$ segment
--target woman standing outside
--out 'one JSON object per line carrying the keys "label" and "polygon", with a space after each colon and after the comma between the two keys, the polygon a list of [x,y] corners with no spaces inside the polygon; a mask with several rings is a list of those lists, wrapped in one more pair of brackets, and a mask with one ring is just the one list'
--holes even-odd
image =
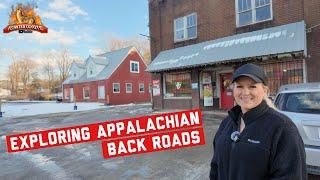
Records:
{"label": "woman standing outside", "polygon": [[302,180],[306,179],[306,168],[304,144],[294,123],[286,116],[274,110],[271,106],[270,100],[267,97],[268,88],[266,85],[266,76],[262,68],[253,64],[246,64],[237,69],[233,76],[233,95],[237,105],[230,110],[227,117],[223,120],[214,138],[214,155],[211,163],[210,180],[250,180],[271,179]]}

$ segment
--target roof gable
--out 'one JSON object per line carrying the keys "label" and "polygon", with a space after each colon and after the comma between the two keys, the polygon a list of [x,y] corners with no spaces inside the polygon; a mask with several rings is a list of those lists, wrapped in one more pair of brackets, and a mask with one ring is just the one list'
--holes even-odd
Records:
{"label": "roof gable", "polygon": [[101,80],[106,79],[108,79],[117,68],[123,61],[127,56],[133,47],[131,46],[117,50],[109,52],[95,56],[89,56],[85,62],[85,66],[86,66],[90,63],[88,62],[92,62],[95,64],[104,66],[102,70],[96,76],[92,77],[87,77],[87,73],[86,73],[76,80],[71,80],[67,79],[63,84],[68,84],[84,82]]}

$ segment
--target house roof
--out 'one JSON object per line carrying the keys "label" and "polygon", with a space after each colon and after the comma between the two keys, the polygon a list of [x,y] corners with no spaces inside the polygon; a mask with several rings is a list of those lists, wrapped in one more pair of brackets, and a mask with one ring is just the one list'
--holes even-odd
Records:
{"label": "house roof", "polygon": [[74,65],[82,69],[85,69],[85,64],[78,62],[73,62],[73,66]]}
{"label": "house roof", "polygon": [[113,51],[98,55],[99,56],[89,56],[86,61],[86,63],[82,65],[84,66],[85,68],[89,61],[91,61],[96,64],[104,66],[101,72],[96,75],[97,76],[91,77],[87,77],[87,73],[84,73],[80,78],[76,79],[77,80],[72,79],[71,75],[62,83],[65,84],[69,84],[85,82],[101,80],[108,79],[112,74],[115,70],[123,61],[133,47],[134,46],[130,46],[128,47]]}
{"label": "house roof", "polygon": [[108,65],[109,61],[106,57],[107,56],[89,56],[88,59],[89,61],[89,59],[93,61],[95,64],[104,65]]}
{"label": "house roof", "polygon": [[239,60],[243,58],[254,57],[295,52],[299,52],[303,51],[306,56],[306,40],[305,21],[289,24],[256,31],[230,36],[218,39],[208,41],[197,44],[181,47],[160,52],[148,67],[146,71],[153,72],[157,72],[174,69],[180,69],[202,65],[211,64],[233,60]]}

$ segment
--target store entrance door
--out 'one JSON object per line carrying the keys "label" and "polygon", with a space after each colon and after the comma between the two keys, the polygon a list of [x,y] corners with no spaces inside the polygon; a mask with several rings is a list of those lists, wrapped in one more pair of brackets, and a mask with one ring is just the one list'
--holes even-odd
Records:
{"label": "store entrance door", "polygon": [[221,109],[231,109],[234,105],[234,100],[231,87],[232,79],[232,73],[223,73],[221,74],[220,75],[220,94],[221,100],[220,98],[221,104]]}

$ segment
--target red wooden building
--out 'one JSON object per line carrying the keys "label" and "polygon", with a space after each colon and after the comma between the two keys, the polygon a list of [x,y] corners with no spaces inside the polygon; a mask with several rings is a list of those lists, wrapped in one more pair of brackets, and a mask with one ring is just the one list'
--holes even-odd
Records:
{"label": "red wooden building", "polygon": [[142,57],[136,48],[133,46],[109,52],[94,57],[90,55],[83,64],[73,62],[70,72],[70,76],[63,82],[63,98],[65,102],[100,102],[113,105],[144,102],[150,102],[151,75],[146,71],[145,73],[146,65]]}

